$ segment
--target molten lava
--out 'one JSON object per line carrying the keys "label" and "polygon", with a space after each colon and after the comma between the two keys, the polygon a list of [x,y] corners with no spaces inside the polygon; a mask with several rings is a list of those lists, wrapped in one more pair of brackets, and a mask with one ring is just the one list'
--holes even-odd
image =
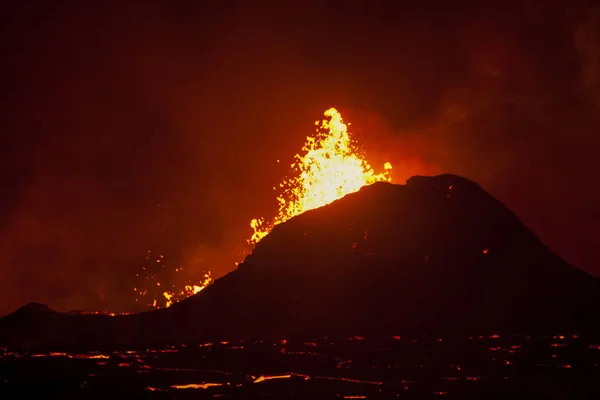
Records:
{"label": "molten lava", "polygon": [[[358,191],[361,187],[380,181],[390,182],[392,165],[386,161],[383,173],[376,174],[373,169],[360,153],[356,144],[349,133],[341,115],[334,107],[324,112],[325,118],[321,122],[317,121],[316,135],[307,137],[303,150],[304,155],[296,154],[291,165],[291,177],[285,178],[280,185],[281,193],[277,198],[279,204],[278,211],[274,218],[268,222],[265,218],[253,219],[250,223],[253,233],[248,241],[249,244],[256,244],[270,232],[273,227],[307,211],[324,206],[351,193]],[[140,288],[133,289],[140,295],[151,301],[146,304],[152,308],[168,307],[173,304],[197,293],[213,282],[209,270],[200,281],[186,281],[181,289],[177,289],[174,284],[170,284],[171,290],[163,290],[167,285],[160,283],[166,279],[159,277],[159,272],[165,265],[162,254],[153,259],[149,254],[146,258],[150,262],[149,266],[142,268],[143,282]],[[174,272],[183,270],[178,268]]]}
{"label": "molten lava", "polygon": [[388,161],[384,165],[384,172],[376,174],[370,165],[359,153],[356,145],[350,135],[341,115],[335,108],[331,108],[323,114],[329,118],[323,119],[315,137],[309,136],[303,148],[304,155],[295,154],[295,162],[291,164],[293,176],[284,180],[280,185],[282,192],[277,198],[279,205],[279,211],[272,221],[267,223],[264,218],[254,219],[249,223],[254,232],[248,242],[255,245],[270,232],[273,227],[307,211],[324,206],[351,193],[358,191],[361,187],[380,181],[391,181],[390,175],[392,167]]}
{"label": "molten lava", "polygon": [[185,285],[183,289],[178,292],[163,292],[163,295],[166,300],[165,307],[168,307],[174,303],[174,302],[178,302],[186,298],[198,293],[206,287],[212,282],[211,274],[209,270],[204,276],[204,280],[197,284],[189,285]]}
{"label": "molten lava", "polygon": [[204,271],[202,276],[199,278],[189,270],[182,267],[170,268],[166,266],[170,263],[165,261],[165,257],[161,254],[153,252],[149,250],[146,256],[146,262],[139,273],[136,275],[140,280],[137,286],[133,289],[137,294],[136,302],[142,302],[147,306],[151,308],[164,308],[193,295],[199,292],[212,283],[211,271]]}

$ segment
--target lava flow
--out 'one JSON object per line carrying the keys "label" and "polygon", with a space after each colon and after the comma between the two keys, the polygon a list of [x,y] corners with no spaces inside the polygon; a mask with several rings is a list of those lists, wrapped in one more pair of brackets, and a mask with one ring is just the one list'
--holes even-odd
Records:
{"label": "lava flow", "polygon": [[[304,155],[296,154],[291,165],[291,177],[285,178],[279,186],[281,192],[277,199],[279,206],[278,211],[273,219],[268,221],[264,218],[252,219],[250,225],[253,232],[247,243],[254,245],[271,232],[273,227],[307,211],[324,206],[351,193],[358,191],[361,187],[380,181],[390,182],[392,165],[386,161],[383,173],[376,174],[373,169],[360,153],[355,140],[351,137],[339,111],[332,107],[324,113],[326,118],[315,123],[318,127],[314,136],[308,136],[302,150]],[[209,271],[199,280],[185,282],[180,290],[171,284],[169,290],[165,290],[158,273],[154,273],[144,266],[142,274],[144,279],[143,287],[150,283],[150,289],[134,289],[140,296],[144,296],[150,300],[147,304],[152,308],[168,307],[173,304],[199,292],[212,282]],[[163,255],[156,257],[156,263],[151,269],[157,266],[164,268]],[[183,270],[177,267],[176,272]]]}
{"label": "lava flow", "polygon": [[384,165],[384,172],[377,175],[367,161],[359,154],[356,144],[349,135],[347,126],[343,121],[341,115],[334,107],[323,113],[328,119],[323,119],[315,137],[309,136],[303,148],[304,155],[295,154],[295,161],[291,166],[294,176],[283,180],[279,186],[283,189],[281,194],[276,198],[279,203],[279,211],[272,221],[268,222],[263,218],[253,219],[250,224],[254,232],[248,242],[255,245],[270,232],[273,227],[307,211],[324,206],[351,193],[358,191],[361,187],[380,181],[390,182],[392,165],[388,161]]}

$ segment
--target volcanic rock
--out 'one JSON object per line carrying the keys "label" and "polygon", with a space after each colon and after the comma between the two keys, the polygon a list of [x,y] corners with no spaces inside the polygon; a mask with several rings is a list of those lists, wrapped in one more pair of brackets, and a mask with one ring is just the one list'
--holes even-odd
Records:
{"label": "volcanic rock", "polygon": [[275,227],[256,247],[239,267],[198,294],[167,309],[130,316],[43,316],[33,311],[26,320],[10,315],[0,320],[0,339],[10,346],[35,342],[124,345],[185,342],[215,339],[308,337],[319,335],[456,334],[500,332],[527,332],[588,331],[597,323],[600,288],[599,280],[570,265],[551,252],[510,210],[475,183],[453,174],[431,177],[415,176],[403,186],[377,182],[322,208],[307,212]]}

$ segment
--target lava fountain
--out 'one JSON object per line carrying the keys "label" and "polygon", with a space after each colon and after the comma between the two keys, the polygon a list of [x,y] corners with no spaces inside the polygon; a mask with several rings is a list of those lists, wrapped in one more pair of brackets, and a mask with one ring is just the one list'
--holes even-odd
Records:
{"label": "lava fountain", "polygon": [[[316,122],[317,127],[316,135],[308,136],[300,154],[295,154],[290,173],[279,185],[280,193],[277,197],[278,210],[275,216],[270,220],[263,218],[252,219],[250,223],[253,232],[247,243],[253,246],[272,231],[273,227],[307,211],[324,206],[351,193],[358,191],[361,187],[380,181],[391,182],[392,164],[386,162],[381,173],[377,174],[359,151],[356,141],[351,137],[339,111],[332,107],[324,113],[325,119]],[[150,283],[151,290],[154,294],[148,305],[152,308],[168,307],[173,304],[199,292],[212,282],[209,270],[203,278],[193,282],[187,281],[184,286],[178,289],[172,286],[169,290],[162,289],[167,285],[162,285],[155,275],[144,268],[144,281]],[[135,288],[136,293],[143,297],[148,297],[149,293],[148,289]],[[160,254],[155,261],[161,267],[165,267]]]}
{"label": "lava fountain", "polygon": [[315,122],[318,127],[316,136],[309,136],[302,150],[304,155],[296,154],[291,165],[292,177],[287,178],[279,185],[283,192],[277,197],[279,209],[277,214],[272,221],[268,222],[264,218],[252,219],[250,225],[254,232],[248,242],[255,245],[270,232],[273,227],[307,211],[324,206],[351,193],[358,191],[361,187],[380,181],[390,182],[392,165],[388,161],[384,165],[384,172],[377,174],[365,159],[361,156],[355,141],[351,137],[339,111],[334,108],[330,108],[323,114],[328,118]]}

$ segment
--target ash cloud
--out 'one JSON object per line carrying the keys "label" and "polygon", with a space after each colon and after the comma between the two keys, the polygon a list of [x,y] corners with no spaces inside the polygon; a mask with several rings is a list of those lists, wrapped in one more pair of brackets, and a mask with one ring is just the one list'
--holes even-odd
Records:
{"label": "ash cloud", "polygon": [[14,2],[2,23],[5,60],[2,70],[2,134],[0,228],[2,315],[29,301],[41,301],[59,309],[103,308],[126,309],[131,306],[134,277],[149,246],[160,246],[181,264],[195,257],[210,261],[215,277],[230,271],[231,254],[237,254],[250,233],[248,222],[253,217],[272,215],[276,206],[272,189],[286,173],[285,167],[328,106],[338,106],[360,136],[373,168],[392,160],[400,182],[413,174],[457,173],[476,180],[511,207],[558,255],[599,276],[597,248],[600,244],[594,232],[600,219],[599,165],[597,54],[597,10],[573,1],[569,9],[554,8],[535,1],[481,5],[467,4],[459,11],[450,5],[433,8],[423,5],[402,8],[395,2],[353,2],[317,1],[260,7],[241,3],[217,5],[187,2],[124,5],[120,3],[32,6],[33,2]]}

